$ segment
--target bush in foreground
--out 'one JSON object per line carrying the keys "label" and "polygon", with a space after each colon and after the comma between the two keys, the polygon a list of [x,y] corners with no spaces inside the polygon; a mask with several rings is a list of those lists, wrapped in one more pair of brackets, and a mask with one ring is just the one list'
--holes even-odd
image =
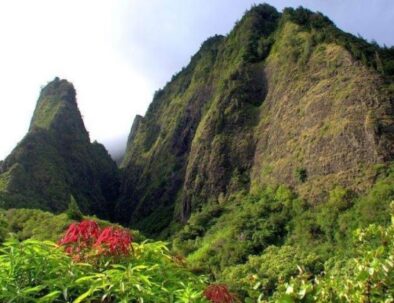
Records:
{"label": "bush in foreground", "polygon": [[[297,302],[357,302],[371,303],[386,302],[394,302],[394,212],[392,218],[392,225],[387,227],[373,224],[366,228],[355,231],[355,246],[356,255],[346,260],[340,260],[333,258],[326,262],[324,272],[320,275],[314,276],[302,268],[299,268],[300,272],[298,276],[294,277],[289,281],[279,286],[278,291],[274,296],[272,302],[294,303]],[[394,207],[394,201],[391,206]]]}
{"label": "bush in foreground", "polygon": [[[9,240],[2,245],[0,252],[0,302],[130,302],[208,302],[203,297],[203,290],[205,286],[205,280],[190,273],[185,268],[174,262],[164,242],[145,243],[128,245],[128,251],[124,250],[124,244],[132,238],[126,238],[125,231],[113,228],[106,228],[102,230],[92,221],[85,221],[71,226],[63,239],[59,242],[62,246],[46,241],[27,240],[22,242],[15,239]],[[75,253],[83,252],[83,258],[75,258]],[[102,262],[96,262],[96,255],[99,254]]]}

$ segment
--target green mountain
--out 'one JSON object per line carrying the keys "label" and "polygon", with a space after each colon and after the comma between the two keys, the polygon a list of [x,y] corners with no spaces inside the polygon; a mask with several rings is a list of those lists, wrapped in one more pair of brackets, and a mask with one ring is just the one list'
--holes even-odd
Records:
{"label": "green mountain", "polygon": [[226,201],[234,194],[242,192],[254,194],[267,187],[285,185],[311,206],[327,200],[332,190],[339,186],[357,195],[367,192],[375,183],[379,169],[393,160],[394,150],[393,94],[394,48],[383,48],[341,31],[326,16],[303,9],[286,9],[281,13],[266,4],[252,7],[227,36],[216,36],[205,41],[186,67],[173,77],[164,88],[156,92],[145,116],[137,116],[132,126],[120,172],[103,146],[95,142],[91,143],[78,109],[73,86],[65,80],[55,79],[42,90],[27,134],[10,155],[0,165],[0,207],[30,207],[59,212],[65,210],[73,195],[84,213],[112,219],[140,229],[148,234],[164,236],[177,230],[195,213],[209,205]]}
{"label": "green mountain", "polygon": [[117,167],[110,157],[104,146],[96,142],[91,143],[76,102],[76,93],[72,83],[57,78],[46,86],[42,90],[27,134],[1,165],[0,176],[0,208],[18,208],[22,207],[35,208],[57,212],[64,211],[69,204],[71,195],[76,199],[82,211],[87,214],[95,214],[101,217],[107,218],[111,217],[113,206],[117,196],[119,179]]}
{"label": "green mountain", "polygon": [[215,36],[204,42],[187,67],[173,77],[164,88],[156,92],[153,101],[144,117],[137,116],[134,121],[122,167],[122,182],[116,213],[117,219],[150,234],[158,234],[188,220],[191,214],[210,204],[227,200],[233,193],[244,191],[255,193],[267,186],[287,185],[311,205],[326,200],[334,187],[341,186],[356,194],[366,192],[375,183],[377,166],[388,164],[394,157],[394,83],[394,50],[380,47],[341,31],[326,16],[303,9],[286,9],[281,14],[269,5],[258,5],[249,10],[227,36]]}
{"label": "green mountain", "polygon": [[[50,301],[86,300],[127,301],[167,302],[179,295],[186,302],[267,302],[392,302],[394,297],[394,160],[394,48],[382,47],[341,31],[326,16],[301,8],[281,11],[265,4],[252,7],[227,36],[216,36],[205,41],[186,67],[173,77],[164,88],[157,91],[144,117],[136,115],[128,138],[126,151],[119,169],[101,144],[91,143],[77,106],[74,87],[65,80],[55,79],[42,90],[27,135],[4,161],[0,161],[0,242],[7,240],[0,252],[6,270],[0,271],[0,280],[6,285],[0,295],[7,300],[21,301],[43,299]],[[168,250],[162,242],[137,244],[126,260],[115,254],[114,267],[105,259],[96,259],[94,249],[91,270],[86,271],[48,243],[29,241],[19,243],[16,239],[56,240],[70,222],[81,219],[83,214],[97,215],[140,230],[148,236],[165,239],[170,245]],[[52,271],[42,272],[42,264],[51,260]],[[203,291],[206,281],[214,283]],[[145,238],[134,231],[134,237]]]}

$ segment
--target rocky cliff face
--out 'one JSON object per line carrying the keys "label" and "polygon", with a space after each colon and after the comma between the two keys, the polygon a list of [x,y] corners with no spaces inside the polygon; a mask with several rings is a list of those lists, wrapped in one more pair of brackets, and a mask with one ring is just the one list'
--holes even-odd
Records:
{"label": "rocky cliff face", "polygon": [[[357,191],[361,191],[370,186],[373,180],[372,169],[374,164],[387,162],[393,159],[393,93],[388,91],[383,79],[379,74],[355,59],[345,48],[333,42],[320,43],[312,47],[308,46],[313,39],[313,33],[304,31],[299,25],[287,23],[282,26],[272,50],[265,63],[264,71],[269,85],[268,93],[261,108],[259,124],[255,131],[256,147],[251,174],[253,184],[282,183],[291,185],[305,198],[315,202],[334,185],[339,184]],[[300,48],[305,53],[298,54]]]}
{"label": "rocky cliff face", "polygon": [[217,36],[206,41],[187,67],[178,74],[161,90],[157,92],[145,116],[136,119],[132,129],[123,166],[121,191],[117,211],[120,220],[138,227],[149,233],[157,233],[175,220],[186,221],[191,212],[202,207],[207,201],[220,199],[233,192],[241,190],[256,190],[263,186],[283,183],[291,186],[311,203],[318,202],[331,187],[341,185],[356,191],[364,191],[373,181],[373,166],[391,161],[394,155],[393,96],[393,50],[380,48],[340,31],[324,16],[301,9],[296,10],[286,9],[282,15],[269,5],[261,5],[251,9],[227,37]]}
{"label": "rocky cliff face", "polygon": [[91,143],[76,102],[76,93],[71,83],[57,78],[42,89],[31,123],[28,133],[3,163],[0,178],[0,207],[21,207],[38,208],[58,212],[66,209],[72,194],[76,199],[84,212],[108,218],[111,214],[116,197],[117,198],[119,181],[117,167],[103,146],[97,143]]}

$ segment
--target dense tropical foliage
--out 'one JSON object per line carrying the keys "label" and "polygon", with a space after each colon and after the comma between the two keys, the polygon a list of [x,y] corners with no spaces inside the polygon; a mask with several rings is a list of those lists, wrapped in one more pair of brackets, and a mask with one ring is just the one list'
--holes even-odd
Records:
{"label": "dense tropical foliage", "polygon": [[347,259],[343,259],[336,257],[330,259],[325,263],[324,270],[320,275],[314,275],[303,268],[299,267],[299,273],[296,277],[292,277],[288,282],[280,285],[277,292],[273,297],[281,302],[376,302],[393,302],[394,298],[394,213],[393,211],[392,221],[392,225],[387,227],[372,225],[365,229],[356,230],[354,235],[355,239],[355,253],[354,257]]}
{"label": "dense tropical foliage", "polygon": [[[394,252],[394,225],[390,224],[390,202],[394,199],[393,172],[389,169],[382,171],[375,185],[367,195],[357,196],[340,187],[332,191],[325,203],[311,208],[286,187],[268,188],[254,194],[239,193],[228,200],[215,203],[192,216],[189,222],[173,239],[170,250],[164,242],[145,241],[138,232],[124,229],[119,226],[87,218],[81,222],[71,221],[66,214],[57,216],[37,210],[11,210],[0,212],[0,233],[5,240],[0,250],[0,302],[211,302],[219,303],[240,302],[391,302],[393,298]],[[56,235],[44,232],[46,223],[57,231]],[[57,243],[43,240],[56,237]]]}
{"label": "dense tropical foliage", "polygon": [[155,242],[131,243],[132,238],[127,230],[111,227],[107,227],[101,230],[95,221],[85,221],[71,224],[64,237],[59,241],[59,245],[48,241],[26,240],[22,242],[16,239],[10,239],[2,245],[0,253],[0,302],[162,302],[205,302],[202,292],[206,284],[204,278],[196,276],[187,271],[179,260],[171,255],[164,242]]}
{"label": "dense tropical foliage", "polygon": [[[330,192],[326,201],[318,205],[309,205],[286,187],[266,188],[254,194],[240,193],[221,203],[214,203],[193,215],[186,226],[173,238],[173,248],[178,254],[185,255],[191,270],[197,273],[203,273],[228,286],[247,302],[279,300],[286,293],[287,302],[313,302],[344,302],[343,297],[331,301],[313,294],[313,299],[297,298],[302,284],[311,292],[320,292],[319,288],[334,282],[345,285],[344,279],[348,279],[350,283],[358,283],[359,272],[371,262],[378,267],[386,261],[385,269],[375,267],[373,275],[384,275],[384,270],[388,270],[388,275],[383,282],[374,284],[373,288],[383,283],[387,284],[378,296],[379,300],[383,298],[383,294],[394,288],[389,283],[392,270],[389,263],[393,255],[393,239],[391,235],[394,229],[390,225],[390,204],[394,199],[394,175],[391,167],[380,171],[380,176],[368,194],[358,195],[339,186]],[[339,297],[340,288],[332,286]],[[294,290],[291,297],[287,292],[291,292],[292,286]],[[358,302],[350,298],[348,302]]]}
{"label": "dense tropical foliage", "polygon": [[237,293],[231,292],[226,284],[208,284],[208,279],[203,276],[194,274],[189,271],[187,261],[172,253],[163,242],[152,242],[132,243],[132,237],[129,231],[112,226],[101,229],[96,222],[89,220],[71,224],[58,244],[48,241],[8,239],[0,248],[0,302],[178,302],[203,302],[228,303],[242,301],[253,302],[391,302],[394,298],[394,201],[393,204],[392,224],[387,226],[372,224],[365,228],[354,230],[351,256],[347,257],[338,254],[322,262],[322,258],[311,252],[298,250],[286,245],[279,247],[271,246],[266,248],[263,255],[252,257],[243,265],[224,268],[220,278],[227,281]]}

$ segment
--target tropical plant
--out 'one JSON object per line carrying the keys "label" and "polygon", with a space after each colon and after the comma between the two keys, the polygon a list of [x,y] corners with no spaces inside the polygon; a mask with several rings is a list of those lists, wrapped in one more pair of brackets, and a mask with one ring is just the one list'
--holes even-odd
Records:
{"label": "tropical plant", "polygon": [[320,275],[314,276],[309,273],[300,267],[298,276],[279,286],[279,290],[273,297],[273,302],[360,302],[368,303],[379,302],[393,302],[394,298],[394,214],[393,212],[392,225],[388,227],[380,226],[372,224],[367,229],[359,229],[355,232],[356,256],[352,257],[347,260],[341,260],[337,258],[333,258],[326,262],[325,271]]}
{"label": "tropical plant", "polygon": [[95,260],[101,256],[111,257],[128,256],[131,250],[132,236],[127,230],[111,226],[101,229],[95,221],[89,220],[85,220],[79,223],[75,223],[71,224],[63,238],[59,242],[60,245],[64,246],[67,253],[72,256],[74,260],[81,261],[90,261]]}
{"label": "tropical plant", "polygon": [[101,229],[95,221],[84,221],[72,224],[58,244],[46,241],[28,240],[22,242],[12,238],[2,245],[0,249],[0,302],[75,302],[156,302],[160,303],[177,302],[207,302],[202,293],[206,283],[204,277],[198,277],[192,274],[179,262],[175,262],[164,242],[153,242],[133,243],[130,235],[127,231],[112,227]]}

